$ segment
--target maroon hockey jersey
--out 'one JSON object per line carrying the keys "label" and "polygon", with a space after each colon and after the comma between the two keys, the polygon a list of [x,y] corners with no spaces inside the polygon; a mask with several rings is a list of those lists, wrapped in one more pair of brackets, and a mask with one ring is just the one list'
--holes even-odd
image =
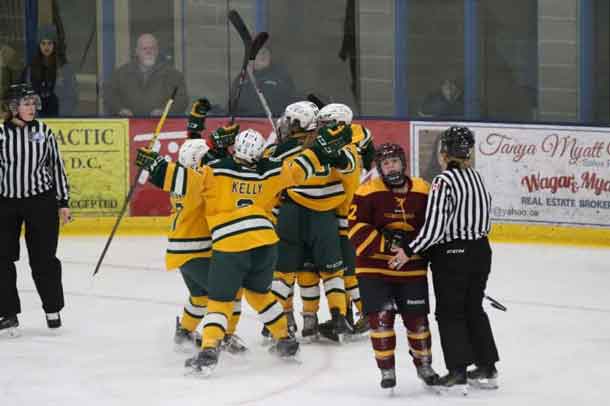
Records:
{"label": "maroon hockey jersey", "polygon": [[418,255],[414,256],[398,270],[390,269],[387,263],[393,256],[391,252],[385,251],[386,242],[382,232],[383,229],[396,230],[404,230],[406,238],[404,242],[408,242],[416,237],[420,229],[424,224],[429,184],[420,178],[408,178],[408,193],[394,193],[387,188],[381,178],[374,178],[361,185],[357,191],[350,209],[348,220],[350,229],[348,235],[356,251],[357,259],[356,271],[359,277],[369,276],[400,281],[407,281],[416,278],[426,278],[428,261]]}

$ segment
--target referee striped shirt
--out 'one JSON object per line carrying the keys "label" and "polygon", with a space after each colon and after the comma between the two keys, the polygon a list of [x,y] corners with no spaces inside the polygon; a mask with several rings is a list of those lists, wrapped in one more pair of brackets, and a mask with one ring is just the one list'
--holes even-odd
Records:
{"label": "referee striped shirt", "polygon": [[409,243],[405,250],[409,256],[426,250],[436,244],[450,242],[456,240],[477,240],[488,235],[491,225],[490,218],[491,196],[485,187],[483,180],[478,172],[470,168],[464,169],[452,168],[442,172],[433,179],[427,203],[425,224],[415,239]]}
{"label": "referee striped shirt", "polygon": [[7,198],[25,198],[38,195],[53,189],[60,207],[67,207],[69,196],[68,180],[55,137],[51,129],[45,123],[35,120],[23,128],[16,126],[12,123],[6,122],[0,128],[0,197]]}

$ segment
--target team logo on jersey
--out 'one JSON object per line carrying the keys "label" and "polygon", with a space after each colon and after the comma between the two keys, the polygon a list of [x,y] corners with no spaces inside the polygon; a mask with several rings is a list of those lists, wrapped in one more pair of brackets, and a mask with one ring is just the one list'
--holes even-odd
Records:
{"label": "team logo on jersey", "polygon": [[30,134],[29,137],[29,138],[31,142],[42,143],[44,140],[44,135],[42,132],[38,131],[35,132]]}

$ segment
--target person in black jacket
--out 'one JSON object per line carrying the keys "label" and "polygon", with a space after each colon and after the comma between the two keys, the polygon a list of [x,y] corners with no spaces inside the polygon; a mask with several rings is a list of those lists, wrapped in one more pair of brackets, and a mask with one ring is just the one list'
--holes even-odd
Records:
{"label": "person in black jacket", "polygon": [[[490,389],[497,388],[497,372],[495,364],[499,359],[489,320],[482,306],[486,286],[491,267],[492,251],[487,237],[491,227],[490,219],[491,197],[480,174],[470,166],[474,140],[474,134],[467,127],[450,127],[441,136],[441,154],[444,170],[433,179],[427,203],[425,223],[415,239],[404,246],[390,262],[402,263],[415,254],[425,252],[430,260],[436,299],[436,313],[445,362],[449,373],[441,378],[439,384],[447,389],[455,387],[467,393],[467,382]],[[467,367],[474,363],[477,368],[467,373]]]}
{"label": "person in black jacket", "polygon": [[22,226],[25,222],[25,237],[32,275],[45,312],[48,328],[57,328],[61,326],[60,310],[64,307],[63,289],[61,279],[61,264],[56,255],[59,232],[59,219],[65,224],[71,220],[68,204],[69,192],[68,181],[57,143],[51,129],[45,124],[36,120],[36,110],[40,108],[40,99],[29,84],[23,83],[9,87],[7,102],[11,117],[0,126],[0,225],[0,333],[7,332],[14,336],[19,323],[17,316],[21,310],[17,287],[16,268],[14,262],[19,259],[20,244],[19,240]]}

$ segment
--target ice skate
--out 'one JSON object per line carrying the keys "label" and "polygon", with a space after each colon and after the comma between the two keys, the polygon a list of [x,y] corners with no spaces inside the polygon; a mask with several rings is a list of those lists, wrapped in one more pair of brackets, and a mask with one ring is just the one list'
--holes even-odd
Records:
{"label": "ice skate", "polygon": [[200,347],[201,343],[201,337],[199,333],[195,331],[191,332],[183,328],[180,323],[178,316],[176,319],[176,328],[174,338],[174,348],[176,352],[191,353],[195,350]]}
{"label": "ice skate", "polygon": [[202,377],[209,377],[218,364],[219,356],[219,347],[207,347],[202,350],[196,355],[186,360],[185,365],[187,375],[192,375]]}
{"label": "ice skate", "polygon": [[262,340],[261,344],[264,346],[268,346],[272,345],[274,341],[273,337],[271,333],[266,326],[263,326],[262,330],[261,331]]}
{"label": "ice skate", "polygon": [[18,329],[19,323],[17,316],[8,316],[0,318],[0,336],[5,337],[9,337],[11,338],[18,337],[20,334]]}
{"label": "ice skate", "polygon": [[436,385],[439,389],[440,393],[447,394],[457,394],[465,396],[468,394],[467,383],[467,377],[465,371],[457,370],[450,370],[448,374],[442,377],[440,377]]}
{"label": "ice skate", "polygon": [[352,333],[352,329],[344,316],[340,314],[339,309],[333,308],[331,311],[331,318],[330,322],[325,323],[321,324],[319,329],[320,335],[332,341],[337,343],[341,343],[345,340],[345,336]]}
{"label": "ice skate", "polygon": [[484,389],[489,390],[498,389],[498,383],[497,381],[498,373],[494,365],[490,366],[478,366],[473,370],[467,372],[467,379],[469,385],[479,389]]}
{"label": "ice skate", "polygon": [[396,385],[396,374],[394,368],[389,368],[387,369],[380,369],[381,374],[381,378],[380,385],[382,389],[389,391],[390,397],[394,392],[394,388]]}
{"label": "ice skate", "polygon": [[238,335],[234,334],[226,334],[222,341],[220,346],[221,350],[225,351],[233,355],[242,354],[248,351],[248,349],[242,339]]}
{"label": "ice skate", "polygon": [[317,314],[313,313],[303,313],[303,327],[301,333],[302,338],[304,343],[309,343],[314,342],[319,340],[319,328]]}
{"label": "ice skate", "polygon": [[60,327],[61,327],[62,323],[61,322],[61,318],[59,312],[55,312],[57,313],[46,313],[46,321],[48,328],[52,329],[56,329]]}
{"label": "ice skate", "polygon": [[425,364],[416,367],[417,375],[419,379],[423,382],[425,388],[435,393],[439,393],[440,389],[439,384],[440,377],[429,364]]}
{"label": "ice skate", "polygon": [[282,359],[295,361],[300,362],[297,355],[299,351],[299,343],[294,336],[290,336],[278,340],[271,348],[270,346],[269,352],[277,356]]}

